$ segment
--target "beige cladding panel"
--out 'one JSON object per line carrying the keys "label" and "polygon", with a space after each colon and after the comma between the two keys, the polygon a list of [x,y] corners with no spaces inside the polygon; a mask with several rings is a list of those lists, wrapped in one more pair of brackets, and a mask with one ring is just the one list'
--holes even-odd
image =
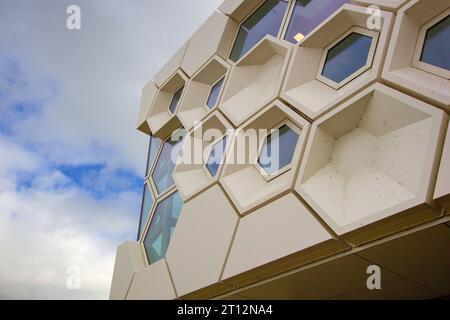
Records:
{"label": "beige cladding panel", "polygon": [[[309,210],[292,194],[288,194],[272,202],[266,206],[241,219],[231,249],[224,272],[223,278],[226,283],[240,283],[239,279],[235,280],[232,278],[251,270],[289,256],[295,260],[293,254],[301,254],[303,250],[310,249],[330,241],[334,241],[332,237],[313,216]],[[316,259],[320,257],[320,251],[318,247]],[[285,261],[286,266],[294,267]],[[277,271],[283,271],[282,267]]]}
{"label": "beige cladding panel", "polygon": [[228,54],[231,48],[238,26],[237,22],[236,22],[220,12],[215,12],[205,22],[192,36],[180,67],[190,76],[196,73],[210,58],[216,54],[224,59],[228,59]]}
{"label": "beige cladding panel", "polygon": [[139,271],[135,275],[132,282],[127,296],[127,300],[168,300],[175,299],[176,296],[165,259],[162,259]]}
{"label": "beige cladding panel", "polygon": [[128,241],[117,248],[112,283],[110,293],[110,299],[115,300],[121,300],[125,299],[131,282],[136,272],[144,268],[145,264],[140,245],[138,242]]}
{"label": "beige cladding panel", "polygon": [[157,86],[160,87],[178,70],[185,55],[186,50],[188,46],[189,41],[185,43],[184,43],[175,54],[160,70],[153,78]]}
{"label": "beige cladding panel", "polygon": [[203,288],[215,285],[219,280],[238,220],[238,216],[222,191],[217,185],[210,188],[184,205],[166,256],[178,294],[181,296]]}
{"label": "beige cladding panel", "polygon": [[137,129],[147,134],[151,134],[150,129],[147,122],[147,118],[149,113],[150,108],[152,105],[157,93],[158,89],[154,81],[149,81],[142,90],[138,118]]}

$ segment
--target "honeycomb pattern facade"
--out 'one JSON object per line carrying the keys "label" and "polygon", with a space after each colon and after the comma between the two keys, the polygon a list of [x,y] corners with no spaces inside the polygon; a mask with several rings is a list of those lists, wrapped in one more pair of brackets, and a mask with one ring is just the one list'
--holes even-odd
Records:
{"label": "honeycomb pattern facade", "polygon": [[[309,9],[317,13],[308,25],[303,24],[302,5],[295,0],[225,0],[220,6],[143,89],[137,129],[151,136],[144,189],[152,195],[144,194],[137,242],[121,246],[117,256],[111,295],[113,299],[195,299],[239,297],[235,292],[266,280],[262,287],[269,287],[267,280],[289,271],[323,263],[331,265],[346,261],[354,268],[361,262],[352,253],[363,245],[369,247],[412,228],[444,219],[450,212],[450,139],[449,131],[450,93],[449,70],[421,63],[421,51],[429,37],[427,31],[449,15],[449,0],[329,0],[311,0]],[[289,165],[270,177],[249,162],[233,163],[239,150],[252,147],[239,144],[239,136],[248,130],[273,129],[284,125],[293,130],[297,138]],[[144,243],[158,205],[177,192],[183,201],[176,226],[170,229],[164,241],[168,253],[156,262],[146,258]],[[285,7],[284,18],[276,34],[248,34],[247,40],[255,44],[238,59],[229,58],[242,36],[242,26],[264,8]],[[196,153],[186,141],[198,141],[199,153],[207,159],[215,145],[220,140],[226,141],[223,147],[224,163],[216,167],[213,176],[204,161],[196,164],[184,163],[179,159]],[[164,150],[175,132],[183,142],[174,144],[178,157],[173,165],[162,159]],[[356,46],[362,38],[367,55],[349,63],[352,37]],[[250,288],[243,291],[258,297],[290,297],[286,293],[261,295]],[[209,129],[218,132],[214,137],[205,137],[197,133]],[[248,152],[252,159],[260,159],[257,148]],[[179,100],[176,108],[169,109],[175,93]],[[256,138],[258,146],[265,143],[268,135]],[[155,175],[163,180],[163,191],[154,180]],[[325,78],[337,73],[340,83]],[[142,251],[142,261],[137,261],[137,247]],[[260,28],[274,31],[273,26]],[[131,247],[134,253],[123,253]],[[122,261],[132,256],[133,262]],[[309,297],[322,297],[316,292]],[[296,41],[285,38],[294,35]],[[347,66],[351,72],[339,69]],[[302,27],[310,33],[301,33]]]}

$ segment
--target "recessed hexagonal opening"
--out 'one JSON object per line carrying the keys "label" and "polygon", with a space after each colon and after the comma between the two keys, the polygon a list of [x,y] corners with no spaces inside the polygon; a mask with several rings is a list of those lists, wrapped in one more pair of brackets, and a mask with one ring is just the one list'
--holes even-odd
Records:
{"label": "recessed hexagonal opening", "polygon": [[374,51],[376,46],[378,35],[377,33],[372,33],[360,28],[353,28],[325,50],[323,61],[320,65],[318,79],[336,89],[338,89],[352,80],[362,73],[370,68],[372,63]]}
{"label": "recessed hexagonal opening", "polygon": [[420,29],[415,53],[413,59],[413,66],[442,77],[450,79],[450,65],[448,52],[450,52],[450,8],[427,23]]}
{"label": "recessed hexagonal opening", "polygon": [[265,106],[277,97],[281,83],[290,55],[291,49],[290,45],[283,41],[267,36],[253,48],[250,52],[237,62],[232,71],[224,93],[220,108],[235,125],[240,125],[247,119]]}
{"label": "recessed hexagonal opening", "polygon": [[288,121],[284,121],[272,129],[270,133],[265,137],[258,155],[257,164],[261,169],[262,173],[269,178],[273,178],[284,172],[290,168],[295,151],[299,136],[297,127]]}
{"label": "recessed hexagonal opening", "polygon": [[334,107],[341,101],[353,95],[363,87],[379,79],[383,60],[383,54],[387,44],[390,27],[393,21],[393,14],[380,11],[380,29],[367,30],[367,22],[371,17],[364,7],[346,4],[339,10],[300,42],[299,46],[295,48],[281,92],[281,96],[309,118],[315,120]]}
{"label": "recessed hexagonal opening", "polygon": [[216,110],[206,118],[186,136],[183,151],[183,156],[175,168],[173,178],[179,190],[183,200],[187,201],[215,183],[216,183],[222,169],[222,165],[224,161],[224,154],[228,146],[228,143],[233,133],[231,124]]}
{"label": "recessed hexagonal opening", "polygon": [[171,137],[167,138],[163,143],[158,154],[156,162],[152,171],[151,178],[151,182],[153,183],[158,194],[162,194],[168,190],[174,185],[174,181],[172,175],[174,169],[176,165],[177,159],[174,159],[174,155],[178,155],[181,149],[184,137],[186,133],[185,129],[180,129],[174,133]]}
{"label": "recessed hexagonal opening", "polygon": [[[447,17],[450,13],[448,1],[444,0],[426,1],[428,0],[412,0],[407,3],[398,11],[396,20],[386,57],[385,65],[382,76],[384,81],[397,88],[413,96],[444,109],[450,112],[450,71],[422,61],[423,53],[432,48],[424,46],[428,30]],[[443,42],[441,40],[437,45],[439,48],[437,52],[444,52],[446,47],[448,48],[448,41]],[[435,48],[427,52],[436,52]]]}
{"label": "recessed hexagonal opening", "polygon": [[440,135],[443,125],[444,114],[439,110],[382,85],[376,85],[366,90],[314,124],[296,188],[300,194],[339,235],[418,205],[428,200],[428,194]]}
{"label": "recessed hexagonal opening", "polygon": [[265,0],[255,11],[251,13],[247,19],[241,24],[230,55],[230,59],[236,62],[241,58],[263,38],[267,35],[277,37],[280,31],[287,10],[288,4],[288,0]]}
{"label": "recessed hexagonal opening", "polygon": [[183,203],[178,193],[179,192],[174,192],[158,202],[156,205],[152,218],[143,242],[147,258],[149,264],[154,263],[164,258],[166,253],[174,230],[176,226]]}
{"label": "recessed hexagonal opening", "polygon": [[[228,151],[220,182],[241,214],[246,214],[256,207],[265,203],[292,187],[294,175],[302,153],[304,144],[309,128],[309,123],[280,101],[276,100],[250,119],[236,131]],[[268,175],[257,162],[260,157],[260,152],[270,130],[288,122],[289,128],[294,130],[298,137],[298,141],[296,141],[290,166],[284,168],[280,170],[274,170],[274,175]],[[273,153],[274,158],[281,155]]]}
{"label": "recessed hexagonal opening", "polygon": [[450,15],[447,16],[429,29],[426,34],[423,48],[421,57],[421,61],[435,66],[443,69],[450,70],[450,58],[448,54],[450,51]]}
{"label": "recessed hexagonal opening", "polygon": [[189,130],[199,121],[206,117],[210,112],[216,108],[220,101],[230,66],[224,60],[217,56],[215,56],[196,74],[192,78],[186,88],[186,92],[184,98],[180,107],[178,116],[183,124],[183,126]]}
{"label": "recessed hexagonal opening", "polygon": [[184,88],[188,80],[188,79],[181,71],[177,71],[159,90],[156,96],[152,106],[150,109],[148,117],[148,123],[152,133],[162,139],[166,138],[173,131],[180,126],[180,122],[176,116],[177,111],[184,94]]}

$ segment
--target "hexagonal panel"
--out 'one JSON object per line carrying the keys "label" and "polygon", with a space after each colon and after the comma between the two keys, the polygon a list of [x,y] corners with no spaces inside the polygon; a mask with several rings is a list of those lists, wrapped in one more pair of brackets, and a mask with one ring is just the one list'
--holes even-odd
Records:
{"label": "hexagonal panel", "polygon": [[121,300],[125,299],[135,272],[137,272],[145,267],[145,263],[141,251],[141,247],[139,243],[130,241],[128,241],[117,247],[113,276],[110,293],[110,300]]}
{"label": "hexagonal panel", "polygon": [[177,131],[170,137],[163,142],[162,146],[152,172],[151,176],[151,180],[158,194],[164,193],[174,185],[172,174],[175,167],[177,159],[173,159],[173,154],[179,154],[179,150],[181,150],[183,139],[186,133],[185,129],[180,129],[182,130]]}
{"label": "hexagonal panel", "polygon": [[343,5],[350,0],[319,0],[321,1],[313,0],[314,1],[306,0],[295,0],[295,4],[293,9],[291,15],[284,38],[286,40],[294,44],[300,41],[314,29],[335,12]]}
{"label": "hexagonal panel", "polygon": [[135,273],[127,295],[127,300],[167,300],[176,299],[176,293],[173,287],[166,261],[163,259]]}
{"label": "hexagonal panel", "polygon": [[157,202],[151,221],[143,242],[146,254],[149,264],[154,263],[164,258],[179,217],[183,203],[177,191],[173,193],[162,199]]}
{"label": "hexagonal panel", "polygon": [[[392,233],[433,218],[439,213],[427,208],[425,204],[429,199],[430,188],[436,162],[440,136],[448,117],[442,111],[380,84],[375,84],[314,123],[296,186],[298,192],[338,235],[342,235],[350,241],[357,244]],[[390,218],[384,224],[380,221]],[[408,210],[408,214],[398,214]]]}
{"label": "hexagonal panel", "polygon": [[186,88],[186,93],[179,110],[178,116],[184,127],[188,130],[192,129],[195,123],[201,120],[216,108],[221,98],[230,67],[224,60],[217,56],[214,56],[211,60],[206,63],[192,78],[189,82]]}
{"label": "hexagonal panel", "polygon": [[346,4],[299,43],[299,46],[295,48],[281,92],[281,97],[291,104],[302,113],[311,119],[315,120],[333,108],[340,102],[352,96],[362,88],[379,79],[385,50],[388,43],[390,29],[393,22],[393,13],[380,11],[380,29],[367,30],[367,22],[370,17],[365,8],[358,6]]}
{"label": "hexagonal panel", "polygon": [[[223,171],[219,180],[236,207],[241,214],[246,214],[256,207],[270,201],[282,193],[292,188],[293,182],[310,127],[309,123],[280,101],[276,100],[251,118],[236,131],[228,151]],[[256,164],[260,153],[260,148],[271,129],[278,128],[281,123],[289,123],[289,128],[294,128],[298,137],[291,165],[284,170],[279,170],[270,176]],[[279,156],[279,152],[274,152],[273,156]]]}
{"label": "hexagonal panel", "polygon": [[[222,290],[223,284],[218,283],[238,220],[238,216],[218,185],[210,188],[184,205],[183,209],[167,253],[167,259],[178,294],[183,296],[202,289],[212,295]],[[205,208],[214,208],[214,210],[205,210]],[[191,298],[195,297],[191,294]]]}
{"label": "hexagonal panel", "polygon": [[180,67],[190,76],[196,73],[208,60],[215,55],[217,55],[226,60],[231,47],[234,35],[238,27],[238,23],[220,12],[214,12],[192,36]]}
{"label": "hexagonal panel", "polygon": [[182,125],[176,115],[180,102],[183,98],[185,90],[184,89],[188,79],[181,71],[177,71],[159,90],[151,107],[148,116],[148,123],[151,130],[154,135],[161,139],[165,138]]}
{"label": "hexagonal panel", "polygon": [[236,64],[232,70],[219,108],[233,123],[237,127],[277,97],[281,84],[291,53],[291,45],[284,41],[268,36],[267,36],[240,60]]}
{"label": "hexagonal panel", "polygon": [[152,105],[157,93],[158,89],[154,81],[149,81],[142,90],[141,97],[137,127],[137,129],[147,134],[150,134],[150,129],[147,122],[147,119],[150,108]]}
{"label": "hexagonal panel", "polygon": [[241,219],[229,254],[222,279],[228,284],[239,287],[273,275],[311,262],[340,251],[347,248],[333,238],[319,222],[314,218],[312,214],[294,195],[290,193],[257,210],[253,213]]}
{"label": "hexagonal panel", "polygon": [[[224,160],[220,151],[214,157],[215,162],[209,164],[209,169],[215,171],[215,175],[211,174],[208,168],[208,161],[214,148],[222,147],[226,148],[233,132],[227,132],[234,127],[217,111],[211,114],[199,125],[194,128],[186,137],[183,149],[183,156],[175,168],[173,174],[173,178],[177,186],[184,201],[188,200],[207,188],[216,183],[222,169],[222,164]],[[227,144],[217,145],[224,137],[227,137]]]}
{"label": "hexagonal panel", "polygon": [[[382,75],[383,79],[391,85],[404,91],[413,96],[444,109],[448,112],[450,111],[450,73],[449,71],[420,61],[424,47],[423,45],[428,29],[447,16],[450,12],[448,0],[436,0],[431,2],[426,0],[411,0],[402,7],[398,12],[391,38]],[[444,50],[444,44],[442,43],[442,50]]]}
{"label": "hexagonal panel", "polygon": [[158,87],[162,87],[177,71],[179,69],[189,43],[189,41],[185,42],[174,55],[158,72],[158,73],[154,75],[154,81]]}
{"label": "hexagonal panel", "polygon": [[241,24],[232,49],[230,55],[230,59],[235,62],[239,60],[267,35],[270,35],[274,37],[278,37],[288,6],[288,1],[284,0],[266,0],[244,21]]}

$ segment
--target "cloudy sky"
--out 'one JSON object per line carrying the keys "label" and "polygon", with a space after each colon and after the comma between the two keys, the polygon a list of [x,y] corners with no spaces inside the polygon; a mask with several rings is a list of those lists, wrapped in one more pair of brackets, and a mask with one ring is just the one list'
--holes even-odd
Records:
{"label": "cloudy sky", "polygon": [[[215,9],[222,0],[0,0],[0,299],[103,299],[108,298],[116,247],[121,243],[136,236],[148,139],[135,129],[138,109],[140,89]],[[66,8],[73,3],[81,7],[81,30],[67,30],[66,25]],[[69,273],[74,268],[81,270],[81,290],[69,290],[66,285]]]}

